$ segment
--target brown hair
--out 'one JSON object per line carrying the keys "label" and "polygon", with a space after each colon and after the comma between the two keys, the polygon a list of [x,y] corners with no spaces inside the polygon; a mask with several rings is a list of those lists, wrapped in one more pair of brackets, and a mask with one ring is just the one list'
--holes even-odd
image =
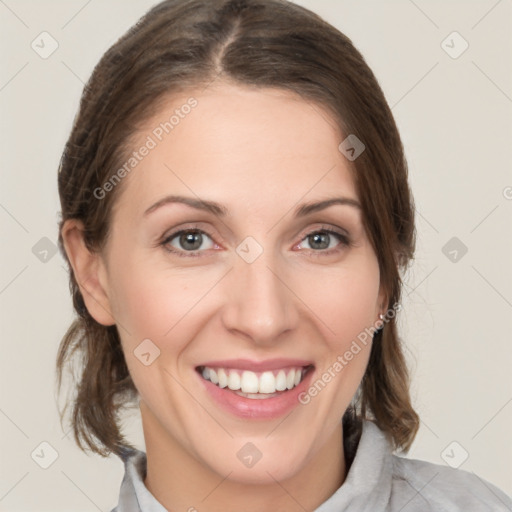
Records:
{"label": "brown hair", "polygon": [[[217,78],[237,84],[259,87],[274,87],[298,93],[304,100],[324,106],[334,115],[343,134],[355,134],[367,148],[353,163],[354,179],[363,210],[363,222],[378,259],[382,283],[388,293],[388,306],[399,302],[402,284],[400,271],[405,270],[413,256],[415,245],[414,206],[407,178],[407,166],[398,130],[379,84],[361,55],[346,36],[315,14],[297,5],[281,0],[166,0],[153,8],[106,52],[95,68],[83,92],[78,113],[61,159],[58,180],[62,212],[59,229],[59,247],[69,266],[70,287],[77,316],[61,342],[57,359],[58,388],[60,392],[64,368],[80,353],[80,372],[72,405],[72,427],[77,444],[104,456],[131,446],[123,437],[120,426],[120,411],[137,398],[137,392],[126,365],[116,326],[102,326],[88,312],[63,246],[62,227],[67,219],[78,219],[83,223],[85,245],[92,251],[101,251],[108,236],[111,210],[121,186],[117,186],[99,201],[93,192],[110,178],[126,158],[132,138],[142,123],[155,113],[160,100],[175,92],[208,84]],[[408,372],[395,321],[392,317],[382,330],[375,334],[368,367],[360,385],[358,398],[344,414],[374,420],[396,449],[408,451],[419,427],[419,419],[411,404]]]}

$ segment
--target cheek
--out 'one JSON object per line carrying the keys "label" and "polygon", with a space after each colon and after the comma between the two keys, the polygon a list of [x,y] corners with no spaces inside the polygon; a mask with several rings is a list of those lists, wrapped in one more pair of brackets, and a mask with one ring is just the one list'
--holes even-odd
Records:
{"label": "cheek", "polygon": [[379,289],[379,276],[378,267],[365,266],[366,272],[340,271],[323,280],[315,281],[316,293],[312,296],[314,300],[308,305],[317,315],[319,319],[316,323],[317,329],[322,331],[322,343],[317,352],[319,361],[316,377],[301,399],[301,404],[314,404],[318,417],[322,419],[324,428],[328,431],[335,428],[358,388],[366,370],[372,345],[373,332],[369,329],[374,325],[376,318],[376,307]]}
{"label": "cheek", "polygon": [[[169,386],[173,376],[177,375],[177,365],[180,353],[185,350],[189,342],[193,338],[196,325],[194,314],[196,310],[194,306],[198,300],[198,289],[190,281],[190,277],[171,275],[168,269],[157,269],[150,266],[127,265],[116,275],[115,302],[116,321],[125,328],[118,328],[129,371],[142,398],[153,407],[160,407],[164,395],[162,389],[174,397],[173,400],[179,400],[179,387]],[[150,363],[145,365],[144,358],[145,353],[150,354],[145,361]]]}
{"label": "cheek", "polygon": [[317,325],[323,325],[326,340],[335,348],[342,349],[345,343],[354,338],[365,329],[373,326],[377,318],[379,286],[379,272],[377,260],[373,258],[364,258],[351,265],[341,266],[323,274],[312,275],[304,278],[297,294],[301,297],[318,320]]}
{"label": "cheek", "polygon": [[183,348],[180,344],[181,339],[185,340],[184,329],[189,331],[191,322],[201,310],[202,299],[218,279],[218,275],[213,273],[199,272],[195,275],[189,271],[183,272],[167,268],[160,268],[140,262],[127,262],[122,271],[118,271],[114,277],[115,287],[112,298],[113,311],[117,322],[127,329],[119,329],[122,336],[132,349],[144,339],[148,338],[155,341],[158,346],[168,348],[168,340],[172,340],[172,352],[178,352]]}

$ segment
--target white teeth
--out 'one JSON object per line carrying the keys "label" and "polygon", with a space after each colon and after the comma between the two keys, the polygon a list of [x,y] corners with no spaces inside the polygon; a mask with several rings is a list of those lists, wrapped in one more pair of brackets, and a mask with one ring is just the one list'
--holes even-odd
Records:
{"label": "white teeth", "polygon": [[[286,375],[284,371],[280,370],[276,378],[276,385],[275,387],[276,391],[284,391],[286,388]],[[298,372],[299,376],[301,375],[301,372]]]}
{"label": "white teeth", "polygon": [[228,381],[228,388],[234,391],[239,390],[241,386],[241,381],[240,376],[237,372],[233,371],[232,370],[229,374]]}
{"label": "white teeth", "polygon": [[228,378],[226,373],[224,369],[220,368],[217,373],[219,383],[218,381],[218,383],[219,387],[223,388],[227,387],[228,383]]}
{"label": "white teeth", "polygon": [[243,371],[241,379],[241,388],[242,392],[247,393],[257,393],[259,390],[259,383],[258,376],[254,372],[250,371]]}
{"label": "white teeth", "polygon": [[295,370],[292,369],[287,375],[286,382],[287,389],[291,389],[294,387],[295,375]]}
{"label": "white teeth", "polygon": [[255,399],[264,399],[271,398],[275,396],[278,396],[278,393],[269,394],[251,393],[244,393],[240,391],[235,391],[235,393],[246,398]]}
{"label": "white teeth", "polygon": [[219,379],[215,370],[211,369],[209,369],[209,379],[212,383],[217,384],[219,383]]}
{"label": "white teeth", "polygon": [[276,375],[274,371],[265,371],[259,374],[251,371],[219,368],[215,369],[204,366],[201,373],[203,377],[222,388],[228,387],[231,390],[236,392],[242,396],[249,395],[250,399],[259,394],[269,397],[275,396],[276,392],[291,390],[301,382],[303,375],[303,368],[280,369]]}
{"label": "white teeth", "polygon": [[264,371],[259,380],[259,388],[258,392],[261,393],[268,393],[268,394],[276,392],[276,384],[274,374],[270,371]]}

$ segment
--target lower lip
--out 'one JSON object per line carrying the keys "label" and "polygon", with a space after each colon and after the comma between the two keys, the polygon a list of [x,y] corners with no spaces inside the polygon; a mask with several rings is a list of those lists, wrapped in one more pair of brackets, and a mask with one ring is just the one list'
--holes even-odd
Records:
{"label": "lower lip", "polygon": [[315,368],[311,368],[301,382],[295,387],[272,398],[260,399],[252,399],[240,396],[227,388],[222,388],[205,379],[196,371],[199,378],[212,398],[224,409],[228,412],[242,418],[249,419],[272,419],[280,417],[289,412],[300,404],[299,399],[299,395],[307,389],[311,380]]}

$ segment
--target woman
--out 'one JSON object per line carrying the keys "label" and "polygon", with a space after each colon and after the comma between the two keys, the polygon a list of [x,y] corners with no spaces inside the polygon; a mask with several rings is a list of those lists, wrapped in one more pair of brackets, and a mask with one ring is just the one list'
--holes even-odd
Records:
{"label": "woman", "polygon": [[[349,39],[308,10],[282,0],[167,0],[156,6],[103,56],[87,85],[59,170],[59,187],[62,209],[58,243],[70,266],[70,285],[78,317],[63,339],[57,362],[59,375],[76,350],[84,357],[71,416],[77,444],[105,456],[113,452],[122,458],[126,470],[116,511],[318,510],[325,511],[509,510],[512,502],[502,491],[467,472],[395,455],[394,451],[408,452],[420,421],[410,402],[408,374],[394,319],[400,307],[401,275],[412,259],[415,243],[414,210],[400,136],[377,80]],[[119,419],[122,409],[138,401],[147,452],[138,451],[123,438]]]}

